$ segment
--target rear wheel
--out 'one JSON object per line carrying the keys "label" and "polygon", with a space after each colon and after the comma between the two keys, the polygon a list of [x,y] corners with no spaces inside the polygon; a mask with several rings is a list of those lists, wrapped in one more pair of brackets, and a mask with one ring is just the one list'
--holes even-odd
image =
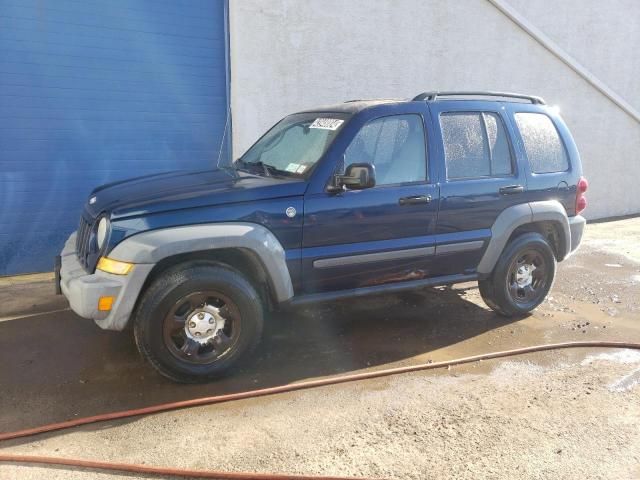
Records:
{"label": "rear wheel", "polygon": [[486,304],[495,311],[506,316],[513,316],[522,315],[536,308],[546,297],[552,286],[555,277],[556,261],[554,254],[547,240],[541,234],[531,232],[517,237],[509,243],[500,257],[490,277],[479,281],[480,292]]}
{"label": "rear wheel", "polygon": [[154,281],[144,294],[136,311],[134,322],[134,334],[139,351],[161,374],[175,381],[190,383],[207,381],[222,376],[245,354],[255,347],[260,338],[263,325],[263,313],[260,298],[250,283],[238,272],[225,265],[198,262],[180,265],[164,273]]}

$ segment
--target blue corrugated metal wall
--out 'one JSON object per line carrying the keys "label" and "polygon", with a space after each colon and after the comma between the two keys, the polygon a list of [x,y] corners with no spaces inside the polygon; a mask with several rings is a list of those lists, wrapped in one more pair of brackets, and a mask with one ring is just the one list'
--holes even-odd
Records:
{"label": "blue corrugated metal wall", "polygon": [[82,205],[93,187],[113,180],[167,170],[205,168],[216,166],[228,109],[226,18],[225,0],[0,0],[0,275],[51,270],[54,256],[77,225]]}

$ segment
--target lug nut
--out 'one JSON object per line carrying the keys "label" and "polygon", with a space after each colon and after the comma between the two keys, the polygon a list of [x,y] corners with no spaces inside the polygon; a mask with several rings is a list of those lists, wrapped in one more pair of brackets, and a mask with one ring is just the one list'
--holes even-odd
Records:
{"label": "lug nut", "polygon": [[195,336],[199,337],[201,335],[200,332],[195,332]]}
{"label": "lug nut", "polygon": [[203,313],[199,313],[198,316],[198,317],[200,320],[204,319],[204,315]]}
{"label": "lug nut", "polygon": [[213,332],[212,329],[208,329],[206,333],[208,334],[206,335],[209,335]]}
{"label": "lug nut", "polygon": [[213,324],[214,323],[214,319],[212,316],[209,320],[209,324]]}
{"label": "lug nut", "polygon": [[189,326],[192,328],[195,328],[196,327],[196,323],[194,322],[190,322]]}

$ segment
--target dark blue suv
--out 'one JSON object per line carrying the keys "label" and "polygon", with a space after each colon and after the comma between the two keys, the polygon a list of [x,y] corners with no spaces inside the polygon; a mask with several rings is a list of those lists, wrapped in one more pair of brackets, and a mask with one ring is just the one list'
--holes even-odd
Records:
{"label": "dark blue suv", "polygon": [[563,120],[538,97],[496,92],[427,92],[408,100],[352,101],[293,114],[281,120],[230,166],[198,172],[166,173],[105,185],[94,190],[85,206],[78,231],[70,236],[58,261],[59,286],[75,312],[106,329],[122,330],[131,319],[139,351],[166,377],[183,382],[205,381],[221,375],[260,340],[265,311],[292,305],[477,280],[485,303],[501,315],[514,316],[529,312],[542,302],[553,284],[557,262],[566,258],[580,243],[585,221],[579,214],[586,207],[586,184],[576,146]]}

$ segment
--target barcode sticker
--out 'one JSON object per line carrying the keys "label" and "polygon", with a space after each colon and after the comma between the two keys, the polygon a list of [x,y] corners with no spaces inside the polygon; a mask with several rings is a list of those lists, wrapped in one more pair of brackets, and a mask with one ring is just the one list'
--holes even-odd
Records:
{"label": "barcode sticker", "polygon": [[330,130],[335,130],[341,126],[345,121],[341,119],[325,118],[316,118],[309,128],[325,129]]}

